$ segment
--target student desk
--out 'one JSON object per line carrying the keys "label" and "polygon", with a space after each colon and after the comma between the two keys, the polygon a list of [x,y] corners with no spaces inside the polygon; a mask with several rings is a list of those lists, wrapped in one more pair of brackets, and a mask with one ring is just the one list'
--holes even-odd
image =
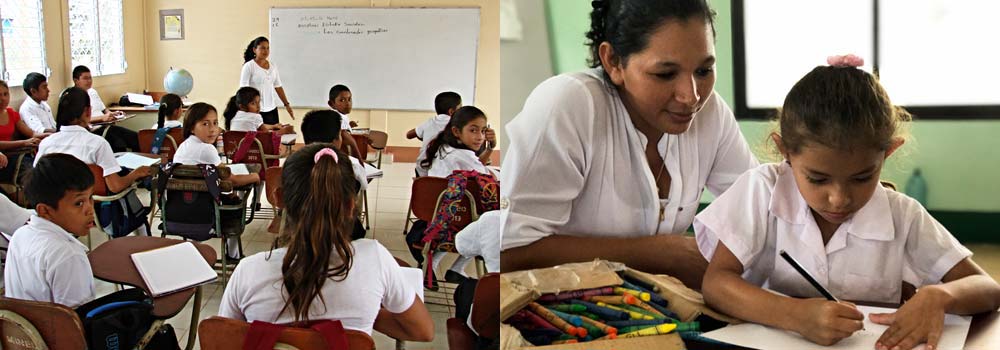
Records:
{"label": "student desk", "polygon": [[[357,128],[351,132],[351,136],[355,141],[358,146],[359,155],[361,156],[360,162],[365,163],[367,158],[369,143],[369,136],[370,130],[368,129]],[[342,148],[342,149],[347,151],[347,147],[346,142]]]}
{"label": "student desk", "polygon": [[[1000,309],[996,311],[978,314],[974,315],[967,336],[964,349],[973,350],[1000,349]],[[738,349],[749,349],[743,347],[712,344],[696,341],[686,341],[685,343],[689,349],[725,349],[729,350]],[[856,302],[857,305],[898,308],[900,304],[862,302]]]}
{"label": "student desk", "polygon": [[[105,242],[90,252],[88,256],[95,278],[112,283],[131,285],[142,289],[149,295],[149,290],[131,259],[131,254],[181,243],[185,241],[165,238],[144,236],[126,236]],[[201,287],[194,287],[153,299],[153,316],[158,319],[165,320],[177,315],[190,299],[193,294],[195,298],[191,318],[191,324],[186,349],[192,349],[195,341],[202,295]],[[214,265],[217,259],[215,250],[208,245],[192,242],[210,265]]]}

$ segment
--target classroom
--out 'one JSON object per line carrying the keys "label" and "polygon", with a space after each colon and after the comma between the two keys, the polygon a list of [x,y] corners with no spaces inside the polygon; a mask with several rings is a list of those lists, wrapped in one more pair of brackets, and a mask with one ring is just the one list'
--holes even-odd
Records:
{"label": "classroom", "polygon": [[[326,348],[316,344],[347,344],[352,349],[473,349],[497,339],[496,307],[471,308],[471,303],[497,303],[498,255],[477,241],[457,242],[456,232],[481,231],[499,243],[497,220],[476,220],[495,208],[505,129],[500,127],[499,2],[494,0],[259,0],[237,1],[6,0],[0,9],[1,94],[6,107],[0,126],[0,176],[5,292],[0,309],[25,317],[15,325],[37,328],[36,336],[4,336],[0,346],[48,343],[49,349],[108,348],[141,343],[148,349],[237,349],[281,331],[277,342],[303,349]],[[66,298],[35,269],[54,269],[52,264],[72,265],[76,284]],[[441,194],[454,181],[461,192],[468,179],[471,203],[458,199],[458,214],[448,214]],[[69,192],[96,204],[68,215]],[[26,250],[44,246],[71,258],[26,255]],[[329,244],[331,249],[316,256],[308,252],[317,244]],[[52,235],[52,240],[29,240],[33,233]],[[269,297],[248,300],[260,290],[271,290]],[[55,323],[37,321],[46,314],[57,315]],[[165,279],[177,283],[175,290],[164,287]],[[100,307],[126,301],[119,309]],[[4,316],[4,329],[15,323]],[[37,296],[48,287],[52,296]],[[85,218],[73,226],[69,218]]]}
{"label": "classroom", "polygon": [[[997,283],[1000,278],[1000,190],[994,183],[1000,164],[995,136],[1000,130],[1000,99],[990,82],[1000,77],[994,62],[1000,52],[978,39],[999,32],[1000,27],[985,14],[999,10],[992,1],[743,1],[739,0],[615,1],[501,1],[501,112],[506,135],[502,194],[504,220],[501,265],[502,348],[624,349],[807,348],[868,349],[897,344],[906,349],[937,337],[937,348],[992,349],[1000,346]],[[876,313],[894,311],[898,322],[937,289],[969,282],[978,290],[957,298],[972,309],[947,309],[942,332],[887,333],[912,329]],[[843,308],[842,327],[827,335],[818,322],[831,319],[809,309],[836,300],[857,302]],[[914,242],[944,241],[951,251],[921,252],[929,247],[898,243],[907,231]],[[883,140],[878,156],[864,161],[861,142]],[[926,278],[920,260],[940,257],[941,268]],[[963,270],[967,263],[977,271],[958,281],[944,272]],[[654,301],[629,302],[629,293],[647,293]],[[876,161],[877,178],[859,171]],[[949,71],[949,67],[969,67],[970,75]],[[877,99],[883,113],[863,107]],[[864,191],[846,192],[863,181]]]}

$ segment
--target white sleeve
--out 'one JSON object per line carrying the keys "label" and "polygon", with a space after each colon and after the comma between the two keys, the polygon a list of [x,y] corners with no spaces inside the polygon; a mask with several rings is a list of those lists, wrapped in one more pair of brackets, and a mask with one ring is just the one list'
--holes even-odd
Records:
{"label": "white sleeve", "polygon": [[200,164],[209,164],[218,166],[223,162],[217,150],[214,145],[204,144],[208,147],[202,147],[202,155],[200,156],[204,162]]}
{"label": "white sleeve", "polygon": [[775,179],[769,177],[759,169],[754,169],[740,176],[732,186],[718,197],[705,209],[695,217],[694,226],[696,239],[700,252],[710,262],[720,241],[736,256],[746,270],[762,252],[766,244],[768,234],[769,206]]}
{"label": "white sleeve", "polygon": [[917,201],[907,197],[899,210],[906,212],[913,219],[909,223],[908,235],[904,251],[906,263],[921,281],[920,286],[940,283],[945,274],[963,259],[972,256],[972,252],[961,244],[951,235],[949,231],[930,215]]}
{"label": "white sleeve", "polygon": [[278,88],[282,87],[282,84],[280,78],[279,72],[277,67],[272,61],[271,66],[272,71],[273,69],[273,86],[274,88]]}
{"label": "white sleeve", "polygon": [[356,179],[360,184],[359,190],[366,190],[368,186],[366,170],[363,164],[361,164],[359,160],[353,157],[349,157],[352,164],[352,169],[354,173]]}
{"label": "white sleeve", "polygon": [[487,268],[487,272],[499,272],[499,259],[501,235],[501,216],[499,210],[492,210],[485,213],[476,221],[467,226],[458,233],[455,237],[456,248],[461,255],[468,257],[482,256],[485,262]]}
{"label": "white sleeve", "polygon": [[508,249],[523,246],[553,234],[559,233],[562,226],[567,224],[573,208],[573,203],[583,189],[590,164],[588,158],[592,144],[592,121],[579,116],[595,116],[594,98],[583,83],[565,76],[557,76],[542,83],[529,95],[522,110],[507,126],[507,132],[510,142],[501,175],[501,197],[509,202],[507,218],[504,224],[502,249]]}
{"label": "white sleeve", "polygon": [[379,263],[382,268],[381,277],[384,283],[385,292],[382,298],[381,305],[389,312],[398,314],[408,310],[412,305],[417,293],[414,286],[407,282],[399,265],[387,249],[379,243],[373,242],[376,246],[376,252]]}
{"label": "white sleeve", "polygon": [[53,302],[74,308],[93,299],[95,295],[95,289],[93,283],[93,275],[89,261],[84,253],[78,254],[67,254],[63,257],[57,258],[49,268],[46,274],[47,282],[51,287]]}
{"label": "white sleeve", "polygon": [[434,123],[432,122],[433,118],[430,120],[426,121],[415,128],[415,132],[417,136],[421,141],[425,140],[425,139],[427,135],[425,135],[426,130],[430,124]]}
{"label": "white sleeve", "polygon": [[251,65],[252,61],[247,61],[243,66],[241,70],[239,86],[242,87],[251,86],[251,79],[253,71]]}
{"label": "white sleeve", "polygon": [[27,104],[31,103],[30,98],[29,98],[20,106],[19,113],[22,119],[30,129],[32,129],[34,133],[44,133],[45,128],[41,121],[39,116],[34,112],[38,111]]}
{"label": "white sleeve", "polygon": [[242,294],[241,288],[242,284],[241,274],[242,275],[240,266],[237,266],[230,277],[228,284],[225,287],[224,293],[220,301],[218,312],[218,316],[244,321],[246,321],[246,317],[240,306],[239,296]]}
{"label": "white sleeve", "polygon": [[99,116],[104,114],[106,107],[98,93],[96,89],[90,88],[87,92],[90,98],[92,110],[91,116]]}
{"label": "white sleeve", "polygon": [[8,234],[12,234],[19,228],[25,225],[30,217],[30,212],[12,202],[5,196],[0,196],[0,231]]}
{"label": "white sleeve", "polygon": [[718,94],[714,92],[713,103],[717,105],[716,110],[720,112],[719,118],[721,123],[720,133],[717,150],[712,168],[705,185],[714,195],[718,196],[729,188],[736,180],[743,173],[758,166],[758,161],[751,151],[737,123],[731,110]]}
{"label": "white sleeve", "polygon": [[122,169],[119,164],[109,143],[103,139],[101,139],[101,144],[95,154],[95,163],[103,169],[103,174],[105,177],[119,172]]}

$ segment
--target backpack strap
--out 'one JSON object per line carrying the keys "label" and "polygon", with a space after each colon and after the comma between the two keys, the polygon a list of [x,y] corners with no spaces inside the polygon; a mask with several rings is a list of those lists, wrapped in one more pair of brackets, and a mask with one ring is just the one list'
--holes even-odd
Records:
{"label": "backpack strap", "polygon": [[199,164],[198,166],[202,173],[205,181],[206,186],[209,192],[212,196],[216,203],[220,203],[220,199],[221,191],[219,187],[219,179],[218,170],[215,165],[209,164]]}
{"label": "backpack strap", "polygon": [[163,143],[166,137],[170,130],[177,127],[176,125],[172,127],[165,127],[157,129],[154,135],[151,151],[154,154],[159,154]]}
{"label": "backpack strap", "polygon": [[157,184],[156,186],[158,193],[163,194],[165,190],[168,183],[168,180],[172,177],[172,173],[174,169],[174,163],[166,163],[161,165],[161,172],[157,179]]}
{"label": "backpack strap", "polygon": [[244,138],[240,141],[239,146],[233,155],[232,163],[240,163],[246,158],[248,153],[256,138],[257,132],[255,131],[250,131],[245,133]]}
{"label": "backpack strap", "polygon": [[242,350],[273,350],[283,328],[285,327],[274,324],[260,321],[253,321],[250,326],[244,338],[244,342]]}

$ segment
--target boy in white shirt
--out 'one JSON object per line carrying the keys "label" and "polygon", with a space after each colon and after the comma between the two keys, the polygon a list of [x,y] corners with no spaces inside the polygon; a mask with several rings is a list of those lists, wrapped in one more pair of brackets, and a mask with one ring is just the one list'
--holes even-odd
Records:
{"label": "boy in white shirt", "polygon": [[47,82],[47,78],[40,73],[32,72],[27,75],[22,83],[22,87],[28,97],[24,101],[19,110],[20,116],[36,135],[54,133],[57,128],[52,110],[47,103],[50,92]]}
{"label": "boy in white shirt", "polygon": [[429,144],[439,133],[445,129],[455,111],[462,106],[462,102],[461,97],[457,93],[449,91],[438,94],[435,98],[435,110],[438,114],[423,123],[414,129],[409,130],[406,135],[408,139],[416,138],[422,141],[421,147],[417,157],[415,170],[418,177],[426,176],[429,169],[421,166],[422,161],[426,158],[425,152]]}
{"label": "boy in white shirt", "polygon": [[329,90],[328,105],[340,115],[341,122],[340,129],[340,138],[342,143],[346,143],[351,149],[351,155],[356,158],[362,160],[365,155],[361,155],[356,142],[351,135],[352,128],[357,126],[356,122],[351,121],[348,116],[351,112],[353,103],[352,94],[348,87],[341,85],[335,85]]}
{"label": "boy in white shirt", "polygon": [[94,298],[93,274],[86,254],[88,249],[75,238],[87,235],[94,224],[93,202],[91,198],[94,180],[87,165],[70,154],[55,153],[40,157],[26,183],[25,195],[38,213],[31,216],[29,223],[16,231],[9,247],[4,275],[5,297],[57,303],[74,308]]}
{"label": "boy in white shirt", "polygon": [[[91,108],[91,123],[110,122],[123,115],[123,112],[110,112],[101,99],[97,91],[93,87],[93,79],[90,71],[88,67],[80,65],[74,68],[72,74],[72,78],[75,86],[87,92],[90,98]],[[109,128],[106,135],[107,140],[111,145],[114,152],[139,151],[138,134],[134,131],[122,127],[111,124],[103,127],[98,127],[92,130],[96,134],[101,135],[105,128]]]}
{"label": "boy in white shirt", "polygon": [[[335,111],[325,110],[315,110],[306,114],[302,121],[303,137],[305,144],[320,143],[331,143],[335,148],[339,149],[342,145],[342,141],[340,135],[342,135],[340,127],[342,123],[341,115]],[[350,156],[350,159],[355,177],[358,182],[360,191],[367,189],[367,181],[365,168],[357,158]],[[352,239],[358,239],[365,238],[366,232],[359,218],[356,217],[352,233]]]}

